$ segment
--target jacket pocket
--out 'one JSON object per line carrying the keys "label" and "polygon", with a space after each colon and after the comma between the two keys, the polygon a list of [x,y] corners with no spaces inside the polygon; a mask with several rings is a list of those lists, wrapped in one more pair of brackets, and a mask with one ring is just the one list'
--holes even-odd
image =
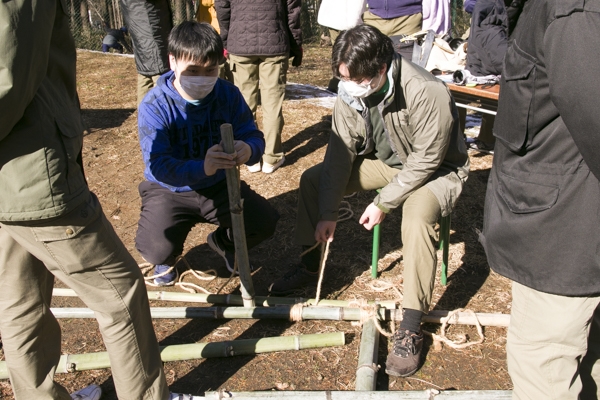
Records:
{"label": "jacket pocket", "polygon": [[559,192],[559,185],[547,182],[540,182],[540,176],[536,175],[528,175],[525,177],[517,177],[513,175],[520,175],[513,172],[509,175],[499,170],[498,176],[499,184],[498,191],[503,200],[506,204],[511,212],[518,214],[534,213],[552,208],[557,201]]}
{"label": "jacket pocket", "polygon": [[531,125],[532,121],[531,114],[532,102],[535,92],[536,68],[535,59],[519,48],[514,40],[512,44],[508,49],[504,60],[501,92],[497,112],[500,117],[495,119],[494,130],[494,135],[508,146],[512,151],[517,152],[527,148],[532,143]]}

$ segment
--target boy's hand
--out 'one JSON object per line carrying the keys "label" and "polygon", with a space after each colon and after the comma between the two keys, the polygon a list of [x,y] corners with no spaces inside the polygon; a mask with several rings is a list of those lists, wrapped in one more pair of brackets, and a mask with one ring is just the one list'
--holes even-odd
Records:
{"label": "boy's hand", "polygon": [[215,174],[219,169],[225,169],[232,168],[236,166],[236,161],[237,153],[229,154],[225,153],[221,145],[217,144],[209,148],[206,154],[204,162],[204,171],[207,176],[211,176]]}
{"label": "boy's hand", "polygon": [[241,165],[246,163],[250,158],[252,154],[251,148],[248,144],[243,141],[238,140],[234,140],[235,159],[236,165]]}

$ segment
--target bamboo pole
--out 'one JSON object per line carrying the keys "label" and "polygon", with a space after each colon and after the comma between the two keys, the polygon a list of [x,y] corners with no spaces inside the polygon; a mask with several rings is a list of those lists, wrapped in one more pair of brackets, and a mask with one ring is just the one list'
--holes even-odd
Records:
{"label": "bamboo pole", "polygon": [[[296,350],[334,346],[343,346],[345,342],[344,332],[333,332],[335,333],[314,334],[238,340],[222,342],[174,345],[161,347],[161,358],[163,362],[188,360],[204,358],[227,357],[238,355],[251,355],[270,352]],[[64,373],[95,369],[110,368],[110,363],[107,351],[92,353],[68,355],[62,355],[55,373]],[[0,379],[8,379],[8,370],[5,361],[0,361]]]}
{"label": "bamboo pole", "polygon": [[[148,296],[150,300],[170,301],[219,304],[236,305],[243,305],[243,300],[241,296],[229,294],[218,294],[190,293],[166,291],[148,291]],[[308,305],[314,305],[317,301],[313,299],[282,297],[277,297],[255,296],[256,304],[260,306],[289,305],[304,303]],[[319,306],[327,306],[348,307],[350,302],[343,300],[336,300],[324,299],[319,301]],[[62,297],[78,297],[76,293],[71,289],[63,288],[54,288],[53,292],[53,296]],[[395,309],[397,302],[390,300],[384,300],[380,301],[369,301],[368,304],[378,304],[387,309]]]}
{"label": "bamboo pole", "polygon": [[[218,319],[291,319],[291,306],[280,305],[268,307],[175,307],[151,307],[152,318],[161,319],[180,319],[195,318]],[[359,308],[349,307],[325,307],[303,306],[301,313],[302,320],[325,320],[348,321],[360,321],[365,319],[365,312]],[[56,318],[96,318],[91,310],[86,308],[52,308],[51,310]],[[504,314],[475,313],[481,326],[508,326],[510,319],[510,315]],[[447,322],[451,324],[468,325],[476,325],[476,320],[471,313],[459,312]],[[402,310],[389,310],[378,308],[377,315],[380,320],[389,320],[400,321],[402,317]],[[442,319],[448,316],[449,311],[432,311],[423,317],[423,322],[442,324]]]}
{"label": "bamboo pole", "polygon": [[[235,256],[241,284],[241,289],[244,307],[255,307],[254,294],[255,296],[248,255],[243,215],[243,201],[240,195],[240,183],[239,170],[236,168],[230,168],[225,170],[226,176],[229,199],[229,204],[232,222],[233,237],[235,248]],[[231,124],[226,123],[221,125],[221,130],[222,144],[225,152],[231,154],[235,152],[234,148],[233,129]]]}
{"label": "bamboo pole", "polygon": [[376,388],[376,384],[378,368],[377,363],[378,357],[379,333],[374,322],[371,318],[363,324],[358,360],[358,365],[356,374],[355,389],[357,391],[374,391]]}
{"label": "bamboo pole", "polygon": [[[255,307],[251,308],[239,307],[154,307],[150,308],[152,319],[189,319],[193,318],[214,319],[281,319],[294,320],[292,306],[275,306],[273,307]],[[337,307],[309,307],[302,307],[301,320],[360,321],[364,316],[364,312],[359,308]],[[88,308],[50,308],[56,318],[95,318],[94,312]],[[379,319],[386,319],[386,312],[383,308],[378,310]]]}
{"label": "bamboo pole", "polygon": [[452,390],[446,391],[441,391],[434,389],[429,389],[422,391],[362,391],[358,392],[354,391],[283,391],[237,392],[222,391],[216,392],[205,392],[205,399],[225,399],[230,398],[238,400],[274,399],[295,400],[433,400],[511,400],[513,391],[492,390],[456,391]]}

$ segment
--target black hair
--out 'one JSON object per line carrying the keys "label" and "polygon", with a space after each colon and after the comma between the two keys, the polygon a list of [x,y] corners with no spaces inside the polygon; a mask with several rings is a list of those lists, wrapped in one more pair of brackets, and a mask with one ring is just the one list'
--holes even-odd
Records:
{"label": "black hair", "polygon": [[174,56],[176,60],[184,60],[200,64],[214,64],[218,65],[223,59],[223,43],[219,35],[213,27],[208,23],[192,21],[184,21],[172,29],[169,35],[168,52]]}
{"label": "black hair", "polygon": [[392,40],[387,36],[382,33],[376,28],[366,25],[359,25],[340,33],[333,46],[332,55],[332,68],[334,75],[339,77],[339,66],[343,63],[347,66],[351,80],[376,77],[384,63],[390,68],[394,55],[394,49]]}

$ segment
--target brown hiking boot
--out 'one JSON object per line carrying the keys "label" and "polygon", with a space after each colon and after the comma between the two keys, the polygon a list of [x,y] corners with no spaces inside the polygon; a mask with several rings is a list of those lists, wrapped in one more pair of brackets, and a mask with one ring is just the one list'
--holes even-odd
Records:
{"label": "brown hiking boot", "polygon": [[423,336],[422,332],[417,333],[406,330],[398,330],[393,337],[393,347],[388,355],[386,363],[386,374],[395,376],[406,377],[413,375],[418,370],[420,362],[420,357],[423,344]]}

